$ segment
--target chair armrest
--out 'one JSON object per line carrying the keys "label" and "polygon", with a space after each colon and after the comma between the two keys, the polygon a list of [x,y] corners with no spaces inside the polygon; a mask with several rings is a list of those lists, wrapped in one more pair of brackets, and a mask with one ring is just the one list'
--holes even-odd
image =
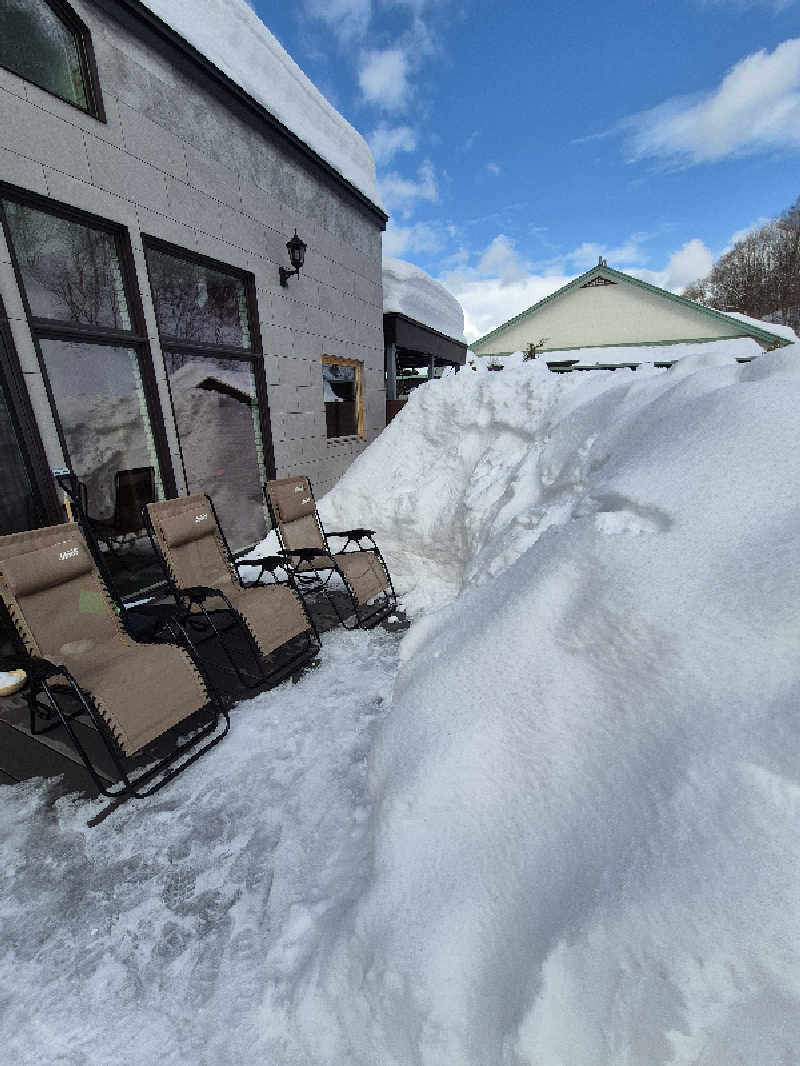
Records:
{"label": "chair armrest", "polygon": [[219,597],[227,601],[227,598],[221,590],[215,588],[203,586],[195,586],[193,587],[179,588],[175,591],[178,597],[184,597],[191,603],[201,605],[207,598]]}
{"label": "chair armrest", "polygon": [[295,556],[302,561],[310,561],[318,557],[325,557],[327,554],[323,548],[302,548],[300,549],[281,549],[282,555],[289,557]]}
{"label": "chair armrest", "polygon": [[358,540],[364,537],[373,538],[376,531],[360,527],[348,531],[326,532],[327,537],[333,536],[342,538],[346,538]]}
{"label": "chair armrest", "polygon": [[57,665],[43,658],[30,657],[19,663],[19,668],[25,670],[28,677],[28,681],[37,683],[55,675],[62,675],[68,677],[71,681],[71,676],[65,667]]}
{"label": "chair armrest", "polygon": [[255,579],[247,581],[245,587],[252,587],[260,584],[266,572],[270,572],[276,583],[283,579],[276,577],[276,570],[283,570],[286,575],[285,580],[289,580],[293,569],[287,558],[279,555],[272,556],[253,558],[242,558],[234,561],[237,569],[244,566],[251,566],[259,569],[259,573]]}
{"label": "chair armrest", "polygon": [[277,568],[285,568],[286,564],[286,559],[281,556],[273,555],[273,556],[254,558],[242,558],[234,561],[237,567],[247,565],[260,567],[265,570],[274,570]]}

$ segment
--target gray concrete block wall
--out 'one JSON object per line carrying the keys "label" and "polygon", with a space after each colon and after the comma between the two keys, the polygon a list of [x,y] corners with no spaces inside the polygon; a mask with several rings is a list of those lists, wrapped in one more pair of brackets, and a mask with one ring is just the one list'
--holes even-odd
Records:
{"label": "gray concrete block wall", "polygon": [[[123,224],[130,235],[169,440],[176,455],[176,443],[141,244],[144,233],[254,273],[278,476],[308,471],[319,493],[329,488],[384,425],[381,263],[380,222],[364,214],[343,190],[338,191],[286,151],[270,133],[257,130],[227,109],[221,102],[87,0],[72,3],[91,30],[107,123],[102,123],[6,71],[0,69],[0,179]],[[366,440],[327,441],[320,366],[322,355],[361,359]],[[283,288],[279,285],[278,266],[289,266],[285,243],[297,229],[308,245],[305,268]],[[18,315],[11,327],[29,376],[39,374],[26,324]],[[0,289],[10,314],[17,285],[0,258]],[[42,436],[54,434],[54,427],[42,417]]]}

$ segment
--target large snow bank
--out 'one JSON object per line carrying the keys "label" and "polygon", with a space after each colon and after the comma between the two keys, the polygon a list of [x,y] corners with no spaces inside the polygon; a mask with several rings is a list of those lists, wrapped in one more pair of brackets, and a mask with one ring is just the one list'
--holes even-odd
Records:
{"label": "large snow bank", "polygon": [[365,140],[327,101],[269,31],[254,10],[243,0],[205,0],[201,5],[194,0],[144,0],[145,5],[262,105],[374,203],[379,205],[374,160]]}
{"label": "large snow bank", "polygon": [[670,370],[557,378],[532,362],[496,374],[469,372],[422,387],[329,499],[329,512],[375,524],[413,604],[452,601],[416,623],[407,637],[393,705],[371,760],[375,859],[368,885],[298,995],[311,1062],[569,1066],[745,1063],[756,1066],[795,1061],[800,1047],[800,674],[797,409],[800,404],[800,344],[742,366],[685,359]]}
{"label": "large snow bank", "polygon": [[416,389],[406,407],[322,503],[332,528],[373,524],[415,620],[403,643],[390,711],[385,710],[397,665],[393,638],[381,631],[326,634],[319,667],[235,710],[230,737],[153,799],[128,805],[91,831],[86,806],[46,807],[44,787],[0,788],[1,1044],[14,1064],[262,1066],[722,1066],[794,1063],[800,1046],[800,659],[798,531],[800,343],[743,364],[710,354],[685,357],[673,369],[557,376],[538,363],[509,358],[502,373],[468,369]]}
{"label": "large snow bank", "polygon": [[410,263],[391,257],[384,257],[382,268],[384,312],[397,312],[426,325],[453,339],[464,341],[464,316],[460,303],[442,284],[436,281],[424,271]]}

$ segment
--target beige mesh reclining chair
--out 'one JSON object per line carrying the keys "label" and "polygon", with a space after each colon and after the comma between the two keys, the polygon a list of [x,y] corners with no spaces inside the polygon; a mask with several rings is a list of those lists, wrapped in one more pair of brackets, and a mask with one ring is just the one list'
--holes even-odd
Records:
{"label": "beige mesh reclining chair", "polygon": [[[396,596],[385,562],[373,538],[373,531],[361,528],[346,531],[326,533],[319,518],[310,481],[307,477],[294,477],[268,481],[265,486],[265,496],[284,554],[294,562],[299,588],[312,592],[323,591],[345,628],[370,628],[390,614],[396,607]],[[344,613],[330,590],[329,583],[333,573],[341,578],[351,609]],[[327,544],[330,537],[343,538],[345,547],[333,553]]]}
{"label": "beige mesh reclining chair", "polygon": [[[26,693],[31,714],[31,733],[43,733],[59,725],[65,728],[100,791],[109,796],[149,795],[224,736],[229,726],[227,714],[209,689],[189,651],[172,643],[138,644],[122,625],[77,524],[66,524],[0,537],[0,592],[6,621],[30,657],[24,664],[30,682]],[[111,787],[92,763],[74,723],[80,715],[86,715],[97,730],[119,774],[119,782]],[[175,726],[185,722],[197,731],[188,741],[169,740],[169,753],[139,772],[130,766],[130,760]],[[43,713],[55,721],[40,728]]]}
{"label": "beige mesh reclining chair", "polygon": [[[279,557],[242,561],[234,560],[218,522],[213,503],[206,494],[196,495],[148,504],[144,510],[154,547],[161,555],[174,586],[174,595],[185,598],[202,618],[227,654],[229,663],[243,685],[251,687],[274,684],[296,670],[316,654],[320,646],[318,634],[300,596],[288,581],[276,579],[279,570],[290,572],[285,560]],[[252,652],[250,662],[254,662],[257,673],[253,674],[232,643],[231,627],[217,620],[214,601],[235,617],[237,632],[243,632]],[[260,567],[259,582],[269,570],[273,577],[273,584],[243,583],[238,571],[239,566]]]}

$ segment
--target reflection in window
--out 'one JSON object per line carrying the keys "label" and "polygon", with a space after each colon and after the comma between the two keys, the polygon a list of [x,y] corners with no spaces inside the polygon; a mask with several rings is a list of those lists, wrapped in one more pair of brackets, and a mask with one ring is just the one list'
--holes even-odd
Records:
{"label": "reflection in window", "polygon": [[323,399],[325,407],[327,438],[334,438],[360,435],[362,431],[360,364],[353,360],[335,360],[326,356],[323,360]]}
{"label": "reflection in window", "polygon": [[33,317],[81,324],[130,330],[131,326],[116,241],[109,233],[14,202],[5,202],[5,209],[14,249]]}
{"label": "reflection in window", "polygon": [[140,468],[157,468],[155,452],[136,353],[134,349],[60,340],[42,339],[40,344],[74,473],[86,485],[88,513],[92,518],[104,521],[112,520],[119,507],[117,473]]}
{"label": "reflection in window", "polygon": [[161,336],[207,344],[247,349],[251,348],[245,287],[241,278],[210,266],[181,258],[150,248],[146,252],[159,331]]}
{"label": "reflection in window", "polygon": [[[13,533],[37,527],[40,523],[38,511],[16,430],[4,391],[0,386],[0,534]],[[0,347],[5,345],[0,333]]]}
{"label": "reflection in window", "polygon": [[0,4],[0,64],[18,75],[84,110],[90,110],[87,82],[78,36],[55,12],[44,0],[3,0]]}
{"label": "reflection in window", "polygon": [[212,498],[232,550],[237,551],[252,544],[263,536],[265,520],[262,487],[266,479],[253,369],[249,361],[168,353],[165,358],[189,493],[206,491]]}

